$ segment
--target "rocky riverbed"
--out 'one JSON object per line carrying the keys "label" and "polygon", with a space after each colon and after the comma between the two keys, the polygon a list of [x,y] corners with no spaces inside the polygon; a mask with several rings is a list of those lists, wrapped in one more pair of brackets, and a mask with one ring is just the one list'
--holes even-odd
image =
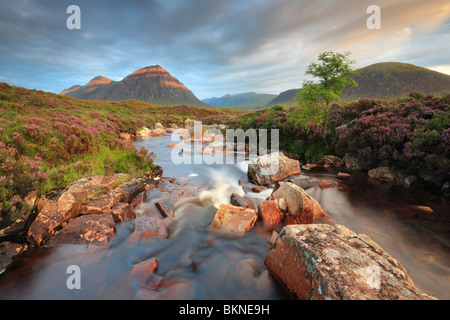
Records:
{"label": "rocky riverbed", "polygon": [[[176,166],[170,163],[170,156],[176,146],[168,146],[171,128],[157,128],[160,134],[152,133],[152,151],[156,152],[164,173],[123,182],[123,174],[110,177],[94,176],[77,181],[58,197],[45,200],[38,215],[28,230],[26,243],[2,242],[2,269],[7,269],[0,281],[0,288],[8,289],[11,294],[0,298],[28,298],[43,294],[50,298],[96,298],[100,294],[104,297],[132,299],[283,299],[288,298],[311,299],[433,299],[431,295],[415,286],[405,267],[401,263],[367,235],[356,233],[341,224],[344,219],[325,206],[322,197],[314,197],[312,190],[345,194],[352,193],[352,174],[341,172],[332,180],[305,175],[298,161],[279,154],[276,174],[268,174],[263,169],[270,166],[274,154],[231,166]],[[64,285],[64,265],[81,263],[88,279],[82,292],[68,292]],[[49,280],[46,275],[53,271],[56,276],[50,283],[55,287],[53,291],[37,285]],[[21,280],[25,277],[36,283],[29,292]],[[318,167],[339,165],[326,158]],[[185,136],[178,146],[183,148],[189,137]],[[305,170],[317,170],[312,165]],[[137,145],[148,140],[139,140]],[[183,130],[181,136],[190,130]]]}

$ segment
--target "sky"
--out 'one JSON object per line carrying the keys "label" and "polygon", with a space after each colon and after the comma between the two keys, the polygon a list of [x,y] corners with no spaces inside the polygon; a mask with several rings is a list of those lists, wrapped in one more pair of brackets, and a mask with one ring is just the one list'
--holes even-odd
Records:
{"label": "sky", "polygon": [[[226,94],[249,92],[278,94],[289,89],[301,87],[307,65],[317,61],[318,54],[325,51],[344,52],[349,51],[357,69],[374,63],[391,61],[409,63],[450,74],[450,2],[446,0],[313,0],[138,0],[134,1],[98,0],[0,0],[0,81],[12,85],[57,93],[76,84],[83,85],[99,75],[118,81],[140,68],[159,64],[192,91],[199,98],[220,97]],[[71,4],[80,7],[80,29],[68,29],[66,23],[71,14],[66,11]],[[366,24],[374,12],[366,13],[370,4],[380,7],[380,29],[369,29]]]}

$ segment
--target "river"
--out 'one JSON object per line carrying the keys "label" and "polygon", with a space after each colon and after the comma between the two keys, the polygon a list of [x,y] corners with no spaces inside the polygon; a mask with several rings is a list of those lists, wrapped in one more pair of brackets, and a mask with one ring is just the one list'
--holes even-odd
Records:
{"label": "river", "polygon": [[[164,177],[176,178],[175,182],[166,182],[159,184],[157,189],[149,190],[147,200],[135,208],[136,215],[158,216],[154,203],[162,199],[171,199],[175,207],[175,219],[169,228],[169,238],[135,242],[126,241],[133,227],[132,220],[116,224],[116,234],[110,247],[105,250],[76,245],[65,245],[54,247],[42,247],[28,252],[15,269],[7,272],[0,277],[0,299],[131,299],[135,298],[168,299],[289,299],[289,297],[269,275],[264,264],[271,234],[258,224],[243,236],[232,236],[209,232],[208,228],[219,204],[228,202],[230,192],[242,193],[242,187],[237,183],[240,178],[250,188],[246,172],[248,162],[233,164],[174,164],[171,154],[174,149],[167,147],[172,137],[149,137],[135,142],[136,146],[144,146],[158,155],[154,161],[164,169]],[[352,172],[350,179],[338,179],[338,169],[318,169],[301,173],[301,178],[310,180],[311,187],[306,189],[333,219],[358,233],[366,234],[402,263],[417,287],[441,299],[450,299],[450,222],[448,204],[434,191],[426,188],[398,186],[390,183],[371,180],[365,174]],[[132,273],[133,265],[155,256],[158,260],[158,266],[149,285],[142,287]],[[68,265],[79,265],[81,270],[81,290],[68,290],[66,284],[68,278],[67,269]],[[322,179],[341,181],[349,186],[349,190],[339,190],[335,188],[321,189],[315,185]],[[270,193],[271,189],[258,193],[247,193],[257,201],[263,201]],[[431,214],[409,209],[411,205],[426,206],[434,209]]]}

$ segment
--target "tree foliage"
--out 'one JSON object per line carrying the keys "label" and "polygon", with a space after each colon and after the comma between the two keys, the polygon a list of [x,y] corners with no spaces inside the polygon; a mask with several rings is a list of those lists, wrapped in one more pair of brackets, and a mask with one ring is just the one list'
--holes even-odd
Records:
{"label": "tree foliage", "polygon": [[298,119],[301,124],[307,127],[314,125],[318,125],[322,126],[322,137],[325,140],[329,127],[329,116],[334,102],[340,100],[342,91],[345,87],[353,87],[358,85],[353,78],[353,76],[360,74],[351,67],[356,62],[349,59],[350,52],[339,53],[329,52],[320,53],[318,56],[319,63],[311,63],[307,68],[305,74],[319,79],[318,82],[307,80],[303,82],[302,90],[296,95],[302,111],[299,115]]}

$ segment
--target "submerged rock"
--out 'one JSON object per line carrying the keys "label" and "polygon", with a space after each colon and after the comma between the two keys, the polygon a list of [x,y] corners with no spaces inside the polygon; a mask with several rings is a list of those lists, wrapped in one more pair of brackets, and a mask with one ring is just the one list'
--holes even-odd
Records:
{"label": "submerged rock", "polygon": [[158,263],[158,259],[156,258],[152,258],[141,262],[134,265],[131,271],[131,275],[133,279],[135,284],[139,287],[144,287],[147,283],[147,281],[152,274],[153,274],[157,267]]}
{"label": "submerged rock", "polygon": [[266,186],[282,180],[292,175],[296,175],[301,173],[299,161],[288,158],[283,153],[277,152],[276,152],[255,158],[248,166],[248,175],[251,180],[260,185]]}
{"label": "submerged rock", "polygon": [[415,287],[405,270],[397,260],[392,257],[377,244],[366,235],[358,235],[341,225],[332,225],[293,225],[287,226],[282,230],[267,254],[265,263],[270,271],[287,289],[295,298],[308,300],[313,299],[362,300],[368,299],[373,300],[391,300],[434,299]]}

